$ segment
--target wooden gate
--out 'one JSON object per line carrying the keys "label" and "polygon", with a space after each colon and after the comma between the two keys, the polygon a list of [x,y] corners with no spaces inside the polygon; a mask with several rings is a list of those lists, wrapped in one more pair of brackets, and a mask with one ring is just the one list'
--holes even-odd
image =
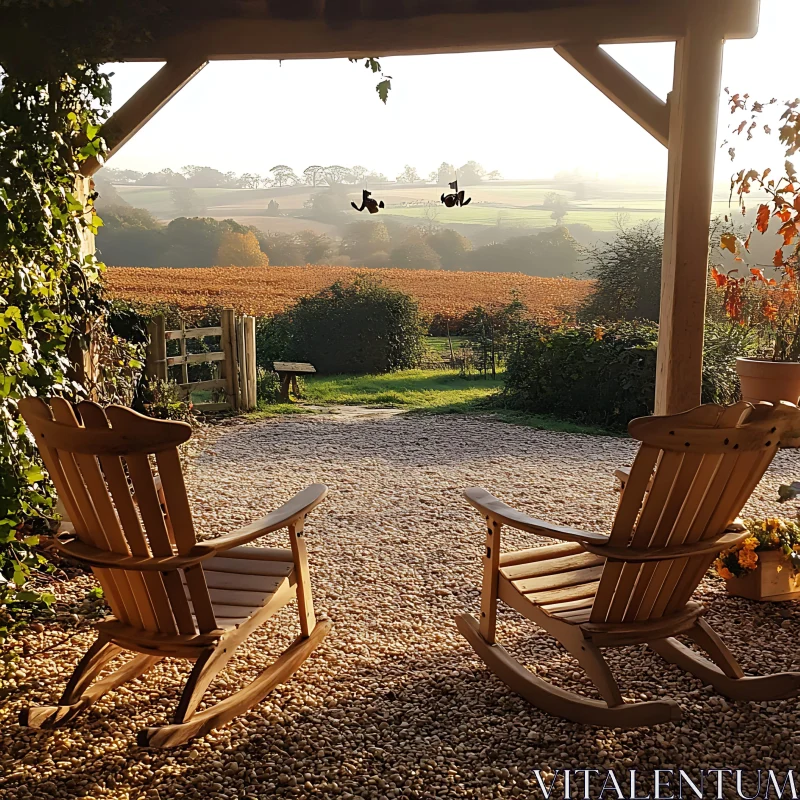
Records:
{"label": "wooden gate", "polygon": [[[226,410],[249,411],[257,408],[257,381],[255,339],[255,317],[236,314],[233,308],[225,308],[222,313],[220,326],[187,329],[183,323],[178,330],[166,330],[163,314],[156,316],[148,323],[149,343],[147,350],[146,372],[149,376],[167,380],[174,379],[183,398],[188,398],[193,392],[202,391],[224,394],[224,401],[193,403],[196,409],[207,412]],[[217,376],[210,379],[197,381],[189,381],[189,364],[210,363]],[[218,350],[196,353],[188,353],[187,340],[206,338],[218,338]],[[178,341],[180,354],[168,355],[168,341]]]}

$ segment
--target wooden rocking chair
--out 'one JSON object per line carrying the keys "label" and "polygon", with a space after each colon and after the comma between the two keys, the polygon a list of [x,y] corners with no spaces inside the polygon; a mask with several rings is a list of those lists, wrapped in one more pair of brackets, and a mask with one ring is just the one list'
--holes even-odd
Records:
{"label": "wooden rocking chair", "polygon": [[[761,677],[747,677],[716,632],[702,618],[705,608],[690,598],[717,553],[749,536],[735,519],[772,460],[782,440],[800,429],[800,409],[786,402],[778,405],[740,403],[727,408],[707,404],[674,416],[639,418],[629,424],[630,435],[642,443],[629,474],[624,475],[625,487],[609,536],[553,525],[518,512],[481,489],[468,489],[466,499],[485,516],[487,527],[480,623],[467,613],[457,618],[457,627],[491,670],[522,697],[546,712],[578,722],[623,728],[679,720],[680,707],[671,699],[626,704],[600,648],[646,643],[657,653],[734,699],[775,700],[800,694],[800,672],[791,672]],[[554,636],[583,667],[605,702],[592,700],[554,686],[529,672],[494,640],[498,598]],[[566,543],[501,554],[502,525],[562,540]],[[708,654],[710,661],[674,639],[677,634],[685,635]]]}
{"label": "wooden rocking chair", "polygon": [[[75,539],[56,543],[59,551],[92,567],[114,615],[97,624],[98,637],[75,670],[58,705],[28,708],[21,713],[21,724],[36,728],[61,726],[111,690],[139,676],[167,656],[195,661],[171,724],[138,732],[140,746],[173,747],[220,726],[260,701],[274,687],[289,678],[329,633],[331,621],[315,621],[303,528],[304,517],[327,496],[325,485],[312,484],[269,515],[235,532],[197,543],[177,447],[192,436],[187,423],[151,419],[119,405],[104,409],[87,401],[75,406],[57,397],[49,405],[40,399],[22,399],[18,406],[38,445],[39,450],[74,527]],[[301,635],[248,686],[201,712],[195,712],[206,690],[246,637],[296,596],[299,605]],[[292,549],[247,547],[248,542],[287,526]],[[103,679],[93,682],[108,662],[124,650],[135,653],[129,661]],[[159,476],[154,477],[150,456],[154,456]]]}

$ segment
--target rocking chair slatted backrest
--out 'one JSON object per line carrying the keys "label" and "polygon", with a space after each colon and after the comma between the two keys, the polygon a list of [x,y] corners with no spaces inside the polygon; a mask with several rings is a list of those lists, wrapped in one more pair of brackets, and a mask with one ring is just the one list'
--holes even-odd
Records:
{"label": "rocking chair slatted backrest", "polygon": [[[631,470],[611,532],[609,546],[636,549],[656,549],[696,543],[719,536],[736,518],[775,455],[781,440],[800,428],[800,410],[787,402],[778,405],[739,403],[727,408],[706,404],[679,416],[640,418],[629,424],[630,435],[642,443]],[[613,623],[649,620],[678,612],[685,606],[715,555],[706,554],[641,562],[607,559],[589,619],[594,623]]]}
{"label": "rocking chair slatted backrest", "polygon": [[[120,406],[101,407],[86,401],[74,407],[63,398],[53,398],[50,406],[41,399],[28,398],[19,402],[20,410],[33,436],[78,538],[84,544],[119,555],[156,556],[188,555],[196,540],[177,447],[191,437],[191,427],[185,423],[152,419]],[[173,635],[209,634],[218,628],[201,564],[182,570],[140,570],[93,567],[115,618],[134,629]],[[160,487],[155,480],[151,455],[157,469]]]}

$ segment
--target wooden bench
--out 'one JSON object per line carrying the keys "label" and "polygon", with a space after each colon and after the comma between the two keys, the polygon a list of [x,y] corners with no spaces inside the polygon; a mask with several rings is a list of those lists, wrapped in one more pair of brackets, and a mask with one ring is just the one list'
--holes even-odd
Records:
{"label": "wooden bench", "polygon": [[290,402],[290,384],[295,396],[299,396],[299,388],[297,382],[297,375],[304,374],[313,374],[317,372],[312,364],[300,362],[273,362],[273,368],[280,378],[280,401],[286,403]]}

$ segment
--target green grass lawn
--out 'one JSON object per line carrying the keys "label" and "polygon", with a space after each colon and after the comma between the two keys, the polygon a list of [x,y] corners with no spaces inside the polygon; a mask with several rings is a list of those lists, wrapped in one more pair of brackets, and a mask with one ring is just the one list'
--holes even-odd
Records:
{"label": "green grass lawn", "polygon": [[356,376],[348,375],[318,376],[305,379],[303,389],[303,402],[315,405],[363,405],[444,411],[470,408],[482,404],[497,394],[502,386],[502,380],[485,380],[481,378],[463,378],[456,371],[440,370],[407,370],[388,374]]}
{"label": "green grass lawn", "polygon": [[503,380],[486,380],[480,377],[462,377],[458,372],[446,370],[421,370],[415,369],[380,375],[341,375],[308,377],[302,381],[302,401],[291,405],[264,405],[253,416],[261,417],[315,411],[308,406],[346,405],[399,408],[418,413],[485,415],[500,421],[548,430],[599,435],[609,435],[605,430],[544,416],[531,415],[504,409],[498,402]]}

